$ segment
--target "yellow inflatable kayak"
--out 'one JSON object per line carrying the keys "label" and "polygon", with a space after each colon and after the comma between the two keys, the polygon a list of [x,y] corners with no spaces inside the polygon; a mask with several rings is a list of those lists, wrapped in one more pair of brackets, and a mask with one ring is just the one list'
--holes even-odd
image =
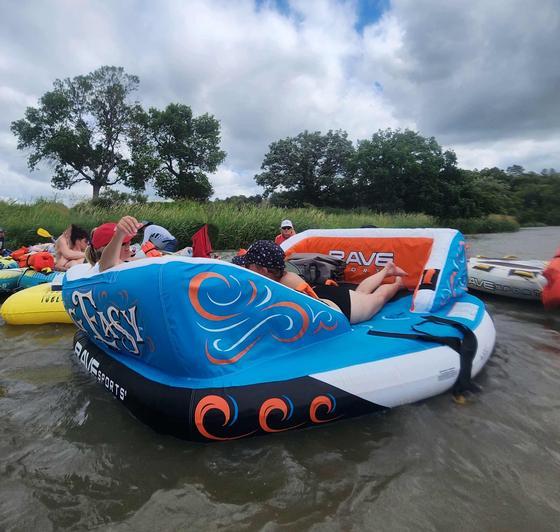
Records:
{"label": "yellow inflatable kayak", "polygon": [[33,287],[22,290],[8,297],[0,309],[0,313],[6,323],[16,325],[22,325],[56,323],[72,323],[72,322],[63,305],[61,290],[53,291],[51,283],[45,283]]}

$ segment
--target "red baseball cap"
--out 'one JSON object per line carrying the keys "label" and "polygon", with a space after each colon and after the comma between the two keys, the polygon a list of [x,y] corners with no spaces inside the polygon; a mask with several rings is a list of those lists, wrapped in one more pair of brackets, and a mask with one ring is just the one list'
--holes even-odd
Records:
{"label": "red baseball cap", "polygon": [[[92,247],[97,250],[105,246],[110,242],[113,237],[115,233],[117,224],[111,222],[109,223],[105,223],[98,227],[93,230],[91,240]],[[123,243],[127,243],[130,242],[134,235],[128,235],[123,239]]]}

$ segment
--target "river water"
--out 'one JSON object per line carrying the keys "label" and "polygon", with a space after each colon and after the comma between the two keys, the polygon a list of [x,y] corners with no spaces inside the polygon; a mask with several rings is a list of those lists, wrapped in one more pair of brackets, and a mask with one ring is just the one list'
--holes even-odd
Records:
{"label": "river water", "polygon": [[[86,374],[70,353],[74,327],[63,325],[24,327],[0,325],[0,530],[74,530],[95,529],[123,531],[158,530],[436,530],[557,531],[560,527],[560,313],[547,313],[537,304],[485,296],[497,330],[497,345],[493,355],[477,381],[483,390],[459,406],[446,394],[380,415],[369,415],[315,429],[222,444],[193,444],[157,434],[136,420]],[[479,235],[469,239],[472,253],[501,256],[515,254],[523,258],[550,258],[560,241],[560,228],[538,228],[511,234]]]}

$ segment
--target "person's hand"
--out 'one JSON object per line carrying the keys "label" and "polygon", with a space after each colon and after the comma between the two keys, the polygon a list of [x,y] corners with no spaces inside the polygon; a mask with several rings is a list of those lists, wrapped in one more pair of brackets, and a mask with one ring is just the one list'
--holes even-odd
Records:
{"label": "person's hand", "polygon": [[137,219],[131,216],[124,216],[118,221],[116,228],[116,233],[123,237],[130,236],[135,236],[142,225]]}
{"label": "person's hand", "polygon": [[385,267],[386,269],[386,275],[389,276],[395,276],[399,277],[406,276],[409,274],[401,268],[397,266],[392,262],[388,262]]}

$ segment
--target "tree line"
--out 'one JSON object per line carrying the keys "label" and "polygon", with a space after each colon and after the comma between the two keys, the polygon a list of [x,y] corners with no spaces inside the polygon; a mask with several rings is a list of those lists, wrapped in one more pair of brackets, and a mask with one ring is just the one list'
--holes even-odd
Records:
{"label": "tree line", "polygon": [[328,208],[360,208],[377,210],[381,212],[422,212],[444,220],[479,217],[494,214],[514,215],[521,223],[542,223],[560,226],[560,173],[553,169],[545,169],[538,173],[525,170],[517,164],[504,170],[495,167],[478,170],[465,170],[458,167],[455,153],[450,150],[444,151],[433,137],[427,138],[412,130],[380,130],[369,139],[359,141],[355,147],[344,131],[330,131],[326,134],[305,131],[294,137],[283,139],[271,144],[262,164],[262,172],[255,177],[258,184],[264,188],[264,196],[275,206],[304,206],[308,204]]}
{"label": "tree line", "polygon": [[[464,170],[458,167],[455,152],[443,150],[434,137],[426,138],[413,130],[378,130],[369,138],[353,144],[345,131],[305,132],[271,143],[255,180],[264,190],[263,195],[249,198],[239,195],[225,201],[236,203],[268,203],[276,206],[303,207],[311,205],[327,209],[365,208],[385,212],[423,212],[443,220],[484,216],[491,213],[515,215],[522,223],[560,224],[560,174],[553,169],[545,169],[540,173],[528,172],[518,165],[503,169]],[[139,78],[125,73],[122,67],[104,66],[89,74],[55,81],[53,89],[41,96],[38,107],[28,107],[23,118],[12,123],[11,128],[18,140],[18,149],[29,151],[28,164],[32,170],[43,160],[54,166],[52,185],[65,190],[82,181],[92,185],[94,199],[104,190],[109,199],[115,195],[110,186],[120,183],[133,190],[136,198],[150,183],[162,198],[208,201],[213,192],[208,174],[215,172],[227,155],[220,147],[220,122],[210,114],[194,116],[190,107],[181,103],[170,103],[164,109],[150,108],[146,110],[132,96],[139,86]]]}

